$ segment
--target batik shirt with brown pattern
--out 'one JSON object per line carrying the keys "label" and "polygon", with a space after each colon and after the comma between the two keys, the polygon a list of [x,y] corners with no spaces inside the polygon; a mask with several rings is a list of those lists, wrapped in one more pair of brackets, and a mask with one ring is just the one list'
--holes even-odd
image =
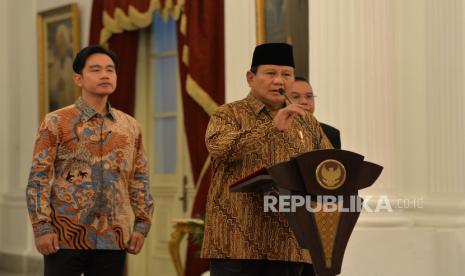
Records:
{"label": "batik shirt with brown pattern", "polygon": [[28,209],[36,238],[52,232],[58,235],[60,249],[111,249],[118,250],[125,249],[130,237],[130,206],[135,214],[133,230],[146,235],[150,228],[153,209],[153,201],[149,191],[149,182],[147,162],[142,141],[141,131],[135,119],[107,104],[108,113],[103,117],[79,98],[76,103],[46,115],[39,128],[34,150],[32,166],[26,191]]}
{"label": "batik shirt with brown pattern", "polygon": [[260,259],[302,262],[311,262],[309,252],[300,248],[295,237],[290,228],[285,216],[277,213],[263,211],[263,194],[255,193],[230,193],[227,188],[228,184],[244,177],[261,168],[288,160],[294,155],[315,149],[316,141],[320,141],[320,149],[332,148],[331,144],[323,133],[316,119],[309,114],[305,119],[313,131],[313,135],[303,123],[295,119],[288,129],[281,132],[274,126],[271,113],[260,100],[249,94],[245,99],[219,107],[211,117],[206,134],[206,145],[211,155],[213,176],[207,199],[206,221],[204,239],[201,256],[207,258]]}

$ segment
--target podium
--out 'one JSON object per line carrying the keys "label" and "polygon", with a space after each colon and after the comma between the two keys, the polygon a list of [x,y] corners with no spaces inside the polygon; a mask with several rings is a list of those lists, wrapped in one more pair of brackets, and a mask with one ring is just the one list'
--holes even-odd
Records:
{"label": "podium", "polygon": [[[358,190],[371,186],[381,173],[383,167],[370,162],[364,161],[364,156],[350,151],[329,149],[312,151],[298,155],[285,162],[263,168],[248,176],[229,185],[229,192],[262,192],[269,197],[273,195],[279,202],[283,199],[289,199],[285,206],[291,207],[283,212],[287,218],[290,226],[301,248],[308,249],[317,275],[322,276],[331,276],[340,274],[345,249],[362,209],[363,199],[358,196]],[[282,211],[279,204],[271,209]],[[302,206],[302,197],[305,201]]]}

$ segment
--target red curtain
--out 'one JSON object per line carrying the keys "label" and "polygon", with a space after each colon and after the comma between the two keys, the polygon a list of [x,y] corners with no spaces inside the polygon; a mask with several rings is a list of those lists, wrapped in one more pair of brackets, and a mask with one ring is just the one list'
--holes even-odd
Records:
{"label": "red curtain", "polygon": [[[206,94],[213,103],[217,105],[224,103],[224,5],[223,0],[186,0],[180,18],[184,17],[185,23],[185,31],[181,31],[182,19],[177,20],[177,28],[179,67],[183,104],[184,122],[194,181],[198,186],[192,213],[192,217],[204,217],[205,211],[206,198],[210,184],[211,172],[209,167],[203,176],[201,174],[208,157],[204,139],[207,125],[209,121],[209,114],[200,103],[201,99],[189,94],[186,86],[188,77],[194,81],[202,93]],[[118,88],[110,98],[112,105],[117,108],[132,115],[134,111],[135,91],[135,75],[137,58],[138,38],[138,31],[126,31],[117,34],[113,33],[108,41],[108,47],[118,55],[120,63],[118,74]],[[117,7],[123,10],[127,15],[129,5],[136,7],[140,12],[149,9],[150,0],[94,0],[93,4],[90,37],[90,44],[99,44],[101,40],[101,30],[105,28],[103,21],[105,12],[112,18]],[[190,276],[197,276],[208,269],[208,260],[199,259],[200,248],[191,241],[189,241],[185,272]],[[166,7],[167,0],[159,0],[159,12],[163,13],[171,8]],[[188,49],[188,58],[186,64],[181,58],[186,54],[184,49]],[[172,7],[177,6],[179,1],[171,1]]]}
{"label": "red curtain", "polygon": [[[117,54],[119,61],[117,88],[115,92],[109,97],[112,106],[125,112],[131,115],[134,115],[135,93],[135,83],[138,49],[138,29],[133,30],[124,30],[122,33],[112,34],[107,43],[110,50]],[[104,12],[106,12],[110,18],[114,19],[116,8],[122,9],[125,15],[129,15],[129,4],[139,11],[143,12],[149,9],[150,0],[94,0],[92,8],[91,28],[90,33],[89,44],[101,44],[101,32],[104,27],[103,22]]]}
{"label": "red curtain", "polygon": [[[205,133],[209,118],[209,114],[186,92],[186,80],[188,75],[207,93],[216,104],[223,104],[225,99],[224,68],[224,1],[198,0],[186,1],[184,12],[187,18],[185,37],[178,29],[178,45],[179,57],[183,56],[183,46],[188,45],[188,65],[179,59],[185,125],[194,180],[197,184],[202,169],[208,157],[208,152],[205,145]],[[208,269],[208,260],[199,259],[200,248],[193,243],[189,242],[185,271],[188,276],[197,276]],[[206,204],[206,198],[210,184],[211,174],[209,167],[198,186],[192,213],[192,217],[204,217]]]}

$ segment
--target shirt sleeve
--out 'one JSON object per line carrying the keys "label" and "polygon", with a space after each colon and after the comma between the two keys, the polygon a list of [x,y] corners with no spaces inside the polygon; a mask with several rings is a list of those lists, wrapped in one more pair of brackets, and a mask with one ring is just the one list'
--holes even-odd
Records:
{"label": "shirt sleeve", "polygon": [[270,139],[274,139],[282,133],[274,126],[272,119],[248,128],[242,127],[231,108],[232,107],[222,106],[212,115],[207,128],[205,140],[207,148],[212,157],[220,159],[237,160],[254,153],[258,153],[263,151],[260,147],[261,144],[268,143]]}
{"label": "shirt sleeve", "polygon": [[131,206],[135,215],[134,228],[134,232],[138,232],[146,236],[150,230],[151,220],[154,208],[154,204],[153,199],[150,193],[149,180],[149,172],[147,159],[144,150],[140,128],[141,127],[137,126],[136,147],[135,146],[136,154],[134,165],[134,175],[129,187],[129,193]]}
{"label": "shirt sleeve", "polygon": [[54,232],[51,222],[50,194],[51,192],[51,182],[54,172],[54,162],[56,157],[58,136],[56,129],[56,125],[57,117],[51,116],[47,116],[42,122],[38,130],[33,153],[32,164],[26,189],[26,196],[28,212],[31,220],[35,237],[37,237]]}

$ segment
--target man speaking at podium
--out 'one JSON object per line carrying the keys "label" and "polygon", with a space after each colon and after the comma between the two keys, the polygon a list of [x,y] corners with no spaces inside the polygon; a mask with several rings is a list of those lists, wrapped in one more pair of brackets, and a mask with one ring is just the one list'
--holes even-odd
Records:
{"label": "man speaking at podium", "polygon": [[308,251],[300,248],[284,214],[263,211],[263,193],[229,193],[228,184],[235,182],[261,168],[288,160],[294,155],[316,149],[332,148],[316,119],[302,105],[285,101],[284,92],[290,88],[294,81],[294,63],[292,46],[282,43],[270,43],[256,46],[253,56],[251,68],[245,76],[251,91],[245,99],[220,106],[211,117],[206,134],[206,144],[212,158],[212,182],[208,193],[205,231],[201,257],[210,259],[211,276],[243,275],[252,276],[278,275],[283,276],[301,275],[305,263],[311,263],[311,259]]}

